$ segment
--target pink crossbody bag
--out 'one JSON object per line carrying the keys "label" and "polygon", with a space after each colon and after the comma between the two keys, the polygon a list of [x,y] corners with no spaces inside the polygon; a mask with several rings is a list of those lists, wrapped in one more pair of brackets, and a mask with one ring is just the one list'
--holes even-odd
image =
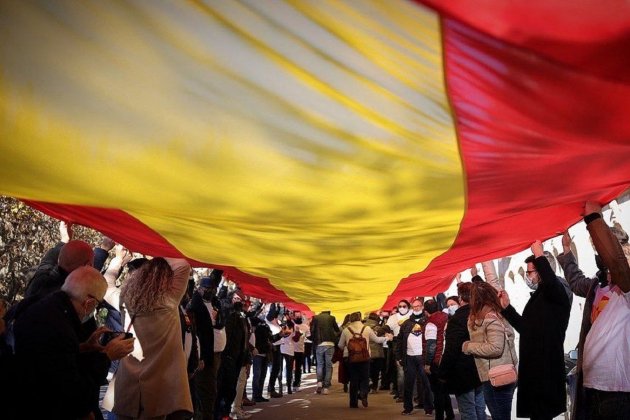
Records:
{"label": "pink crossbody bag", "polygon": [[490,368],[488,374],[490,382],[493,387],[499,387],[511,384],[516,383],[518,378],[517,370],[515,365],[507,335],[507,331],[504,324],[504,350],[506,345],[512,359],[512,364],[502,364],[494,367],[490,367],[490,359],[488,363]]}

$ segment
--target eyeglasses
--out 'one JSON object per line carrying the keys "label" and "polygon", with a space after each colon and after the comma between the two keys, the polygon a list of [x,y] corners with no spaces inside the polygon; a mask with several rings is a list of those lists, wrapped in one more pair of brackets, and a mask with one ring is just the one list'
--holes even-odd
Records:
{"label": "eyeglasses", "polygon": [[536,270],[527,270],[526,272],[528,275],[534,273],[538,271]]}

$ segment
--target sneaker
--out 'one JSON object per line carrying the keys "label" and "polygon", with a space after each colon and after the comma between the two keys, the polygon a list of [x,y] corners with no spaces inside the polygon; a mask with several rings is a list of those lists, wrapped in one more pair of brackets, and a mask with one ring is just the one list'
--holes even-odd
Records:
{"label": "sneaker", "polygon": [[327,388],[323,388],[322,390],[322,394],[327,395],[329,394],[329,389]]}
{"label": "sneaker", "polygon": [[282,396],[282,394],[277,392],[274,390],[273,390],[269,392],[270,399],[271,398],[281,398]]}
{"label": "sneaker", "polygon": [[405,416],[409,416],[412,415],[412,411],[410,411],[404,410],[400,413]]}
{"label": "sneaker", "polygon": [[425,415],[429,416],[433,415],[433,409],[426,409],[425,411]]}
{"label": "sneaker", "polygon": [[322,384],[323,383],[319,382],[318,381],[317,386],[315,393],[320,394],[321,394],[322,390]]}
{"label": "sneaker", "polygon": [[293,388],[293,392],[298,393],[296,392],[300,392],[300,388],[301,387],[297,386]]}
{"label": "sneaker", "polygon": [[254,400],[255,402],[260,403],[265,402],[269,402],[270,400],[266,398],[262,397],[255,397]]}
{"label": "sneaker", "polygon": [[362,402],[363,407],[367,408],[368,406],[368,399],[367,395],[364,396],[360,398],[361,400],[361,404]]}
{"label": "sneaker", "polygon": [[400,398],[398,398],[394,401],[397,403],[403,403],[404,401],[404,399],[399,397]]}

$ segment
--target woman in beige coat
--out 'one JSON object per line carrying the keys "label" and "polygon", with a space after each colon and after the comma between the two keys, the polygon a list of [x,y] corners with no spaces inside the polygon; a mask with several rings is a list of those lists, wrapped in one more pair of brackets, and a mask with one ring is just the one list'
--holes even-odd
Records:
{"label": "woman in beige coat", "polygon": [[474,356],[477,369],[483,388],[485,401],[493,420],[511,420],[511,413],[512,401],[516,383],[506,385],[499,387],[492,386],[489,379],[489,371],[491,367],[508,364],[517,365],[517,358],[514,343],[514,332],[509,324],[500,314],[502,308],[496,290],[487,283],[474,283],[471,292],[471,308],[468,326],[471,340],[463,343],[462,350],[465,354],[470,354]]}
{"label": "woman in beige coat", "polygon": [[133,273],[124,283],[120,298],[125,308],[125,329],[132,323],[131,330],[136,338],[134,351],[127,357],[122,360],[116,375],[113,412],[117,414],[119,419],[182,419],[191,417],[193,409],[189,388],[178,308],[181,299],[185,292],[191,266],[184,260],[156,258],[147,262]]}

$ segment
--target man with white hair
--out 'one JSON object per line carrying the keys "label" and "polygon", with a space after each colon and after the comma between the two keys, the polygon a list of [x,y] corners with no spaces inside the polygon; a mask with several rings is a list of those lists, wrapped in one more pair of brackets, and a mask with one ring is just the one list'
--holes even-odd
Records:
{"label": "man with white hair", "polygon": [[133,338],[124,340],[121,334],[104,346],[99,344],[99,339],[107,329],[99,328],[86,339],[82,340],[84,334],[83,324],[92,317],[92,313],[103,300],[107,287],[106,281],[97,270],[89,266],[75,268],[67,277],[60,291],[55,292],[32,304],[16,317],[14,326],[15,342],[15,352],[18,376],[16,381],[22,395],[37,395],[38,403],[17,407],[16,414],[21,418],[94,418],[94,409],[98,407],[98,398],[95,405],[93,390],[100,386],[91,370],[80,357],[90,356],[90,360],[102,359],[103,361],[121,359],[133,350]]}

